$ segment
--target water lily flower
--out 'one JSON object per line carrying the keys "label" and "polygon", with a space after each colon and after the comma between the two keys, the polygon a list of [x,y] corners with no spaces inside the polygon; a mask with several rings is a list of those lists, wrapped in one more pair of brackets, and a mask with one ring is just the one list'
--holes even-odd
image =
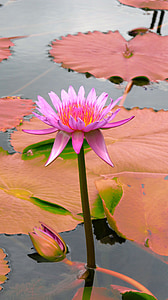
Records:
{"label": "water lily flower", "polygon": [[66,256],[67,251],[67,247],[64,241],[59,234],[52,229],[48,226],[43,223],[41,223],[41,228],[37,228],[36,226],[33,230],[35,231],[29,233],[32,242],[34,247],[38,253],[40,255],[48,260],[57,262],[63,260]]}
{"label": "water lily flower", "polygon": [[55,110],[49,105],[43,97],[38,96],[38,111],[42,114],[33,113],[36,117],[51,127],[51,128],[40,130],[22,130],[25,132],[32,134],[48,134],[57,132],[57,134],[48,160],[46,166],[58,157],[66,146],[70,138],[72,137],[72,145],[75,152],[79,154],[85,136],[85,138],[92,149],[98,156],[111,166],[114,166],[107,151],[103,135],[99,129],[104,129],[113,128],[124,124],[131,120],[134,116],[130,117],[130,118],[115,122],[111,122],[120,110],[119,108],[115,112],[111,112],[112,108],[121,100],[122,96],[113,102],[112,98],[110,103],[106,108],[104,106],[108,97],[108,94],[104,92],[97,98],[95,90],[93,87],[85,99],[85,91],[83,86],[80,87],[77,95],[72,85],[70,86],[67,94],[65,90],[61,91],[62,102],[55,93],[51,91],[49,95],[55,109]]}

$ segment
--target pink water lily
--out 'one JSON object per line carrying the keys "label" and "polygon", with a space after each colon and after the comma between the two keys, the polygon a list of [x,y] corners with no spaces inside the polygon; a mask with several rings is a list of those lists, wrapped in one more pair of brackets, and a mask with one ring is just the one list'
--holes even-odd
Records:
{"label": "pink water lily", "polygon": [[22,130],[25,132],[32,134],[48,134],[57,132],[57,134],[48,160],[46,166],[59,156],[60,154],[66,146],[70,138],[72,137],[72,145],[75,152],[79,154],[85,137],[89,145],[98,156],[111,166],[114,166],[107,151],[103,135],[99,129],[106,129],[116,127],[124,124],[131,120],[134,116],[130,117],[130,118],[115,122],[111,122],[120,110],[119,108],[115,112],[111,112],[111,109],[121,100],[122,96],[113,102],[112,98],[110,103],[106,108],[104,106],[108,97],[108,94],[104,92],[97,98],[95,90],[93,87],[85,99],[85,91],[83,86],[80,87],[77,95],[73,87],[69,86],[68,94],[65,90],[61,91],[62,102],[54,92],[50,92],[49,95],[55,109],[55,110],[47,103],[45,99],[38,95],[38,110],[42,115],[35,113],[33,114],[46,124],[51,126],[51,128],[40,130]]}

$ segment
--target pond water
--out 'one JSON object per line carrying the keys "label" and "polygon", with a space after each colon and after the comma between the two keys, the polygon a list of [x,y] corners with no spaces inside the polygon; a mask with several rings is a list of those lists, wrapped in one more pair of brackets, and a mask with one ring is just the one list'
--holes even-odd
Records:
{"label": "pond water", "polygon": [[[36,100],[38,94],[47,99],[48,92],[54,90],[59,96],[61,89],[67,90],[71,84],[77,91],[82,84],[85,88],[87,94],[93,86],[99,96],[105,90],[114,100],[122,95],[127,83],[115,84],[107,80],[102,80],[92,77],[86,78],[85,74],[79,74],[75,72],[69,72],[58,64],[54,63],[49,55],[51,41],[65,35],[98,30],[102,32],[118,30],[125,39],[129,40],[128,31],[138,27],[150,27],[153,12],[122,5],[116,0],[95,0],[89,1],[69,0],[35,0],[21,0],[9,1],[1,0],[0,19],[1,37],[24,36],[28,37],[14,40],[15,45],[12,49],[12,54],[7,60],[3,60],[0,64],[0,97],[14,95]],[[27,235],[2,235],[0,237],[0,248],[5,249],[11,270],[0,294],[0,299],[72,299],[79,287],[84,286],[84,281],[76,283],[77,269],[71,269],[62,262],[54,263],[38,262],[28,255],[34,252],[30,239]],[[113,237],[113,233],[109,232],[105,220],[100,224],[95,221],[94,226],[95,233],[96,261],[98,265],[124,274],[138,281],[146,287],[159,299],[164,300],[168,299],[168,266],[155,255],[138,246],[130,241],[123,242]],[[168,93],[168,82],[159,82],[144,86],[134,86],[127,96],[124,106],[129,109],[136,107],[142,108],[150,107],[156,110],[168,109],[167,97]],[[86,251],[83,225],[78,225],[75,230],[61,233],[68,246],[69,250],[69,257],[73,261],[86,262]],[[111,284],[129,286],[125,282],[110,276],[96,273],[94,284],[96,286],[109,288]],[[4,133],[0,132],[0,147],[10,152],[14,151],[9,142],[10,131]],[[168,14],[166,11],[160,35],[168,35]],[[104,227],[104,235],[100,235]]]}

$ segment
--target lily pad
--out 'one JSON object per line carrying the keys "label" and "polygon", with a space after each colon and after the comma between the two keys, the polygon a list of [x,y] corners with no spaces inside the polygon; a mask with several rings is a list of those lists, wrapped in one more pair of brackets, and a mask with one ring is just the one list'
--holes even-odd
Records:
{"label": "lily pad", "polygon": [[[6,254],[4,253],[3,249],[0,248],[0,284],[2,284],[7,280],[7,276],[6,276],[10,271],[9,265],[8,264],[8,260],[4,259],[6,258]],[[2,289],[1,285],[0,287],[0,291]]]}
{"label": "lily pad", "polygon": [[163,0],[119,0],[120,3],[121,1],[121,3],[129,6],[133,6],[133,7],[149,9],[154,10],[168,10],[168,2],[167,0],[161,1]]}
{"label": "lily pad", "polygon": [[127,292],[122,295],[122,300],[155,300],[158,299],[154,297],[145,293],[133,292],[129,291],[131,292]]}
{"label": "lily pad", "polygon": [[32,109],[34,108],[34,104],[32,100],[30,99],[22,99],[19,97],[14,96],[12,97],[8,97],[0,98],[0,108],[1,112],[0,119],[0,130],[2,131],[6,131],[6,129],[12,128],[17,126],[18,125],[23,121],[23,117],[32,113]]}
{"label": "lily pad", "polygon": [[111,159],[114,164],[114,169],[107,165],[102,161],[91,151],[86,154],[86,161],[88,170],[102,176],[108,177],[108,175],[125,171],[134,172],[168,173],[168,111],[161,110],[157,112],[152,109],[146,109],[148,108],[141,109],[135,108],[128,110],[122,107],[115,120],[117,121],[120,119],[128,118],[134,114],[135,118],[123,126],[118,127],[102,131],[104,136],[108,151],[110,155]]}
{"label": "lily pad", "polygon": [[98,78],[104,78],[109,79],[113,76],[120,77],[124,80],[129,81],[137,77],[142,76],[146,77],[151,81],[163,80],[168,78],[168,36],[161,36],[151,32],[149,32],[143,35],[138,35],[134,38],[128,41],[123,38],[119,31],[103,33],[98,31],[94,31],[86,34],[80,33],[76,35],[68,35],[59,40],[53,41],[51,47],[50,54],[55,62],[61,63],[62,67],[74,70],[81,73],[89,73]]}
{"label": "lily pad", "polygon": [[23,38],[26,36],[19,36],[17,37],[12,37],[4,38],[0,38],[0,62],[5,59],[6,59],[11,55],[12,55],[9,48],[12,46],[14,46],[14,43],[10,40]]}
{"label": "lily pad", "polygon": [[[109,223],[116,232],[123,237],[144,245],[156,253],[160,255],[168,256],[168,204],[167,200],[168,188],[167,174],[139,173],[135,172],[124,172],[113,175],[111,179],[104,180],[104,179],[96,181],[96,186],[102,199],[105,212]],[[113,207],[109,199],[113,197],[113,190],[116,195],[116,189],[120,193],[119,187],[121,187],[123,191],[120,201]]]}
{"label": "lily pad", "polygon": [[[77,214],[82,213],[79,186],[77,160],[63,160],[62,158],[58,158],[54,163],[47,167],[44,166],[44,162],[41,157],[30,160],[21,160],[21,154],[17,153],[13,155],[5,155],[2,152],[1,159],[0,184],[0,198],[1,224],[0,233],[6,233],[10,234],[15,233],[28,233],[40,221],[48,224],[48,220],[50,220],[50,226],[58,232],[74,229],[78,223],[83,221],[82,217]],[[101,214],[98,203],[97,192],[93,181],[98,178],[95,174],[88,173],[88,186],[91,206],[94,212],[98,211],[98,215],[95,217],[104,216],[104,212],[101,204]]]}

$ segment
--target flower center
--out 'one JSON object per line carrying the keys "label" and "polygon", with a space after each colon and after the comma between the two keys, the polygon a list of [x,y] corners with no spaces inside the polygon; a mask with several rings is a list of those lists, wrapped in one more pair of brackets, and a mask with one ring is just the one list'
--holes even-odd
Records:
{"label": "flower center", "polygon": [[79,117],[83,122],[84,120],[85,126],[86,126],[100,119],[100,112],[95,106],[84,104],[80,104],[75,103],[68,105],[64,105],[58,114],[60,119],[63,124],[68,126],[69,128],[69,120],[71,115],[75,120],[77,122]]}

